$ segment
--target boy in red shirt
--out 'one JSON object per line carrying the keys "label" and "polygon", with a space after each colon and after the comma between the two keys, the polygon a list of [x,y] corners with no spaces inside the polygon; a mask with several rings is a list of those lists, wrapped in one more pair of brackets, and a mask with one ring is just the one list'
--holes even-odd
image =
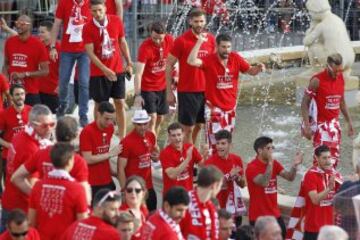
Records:
{"label": "boy in red shirt", "polygon": [[22,211],[18,209],[15,209],[9,213],[8,220],[6,226],[7,230],[3,233],[0,236],[0,240],[14,240],[18,239],[35,240],[40,240],[40,237],[38,231],[34,228],[30,227],[29,224],[26,214]]}
{"label": "boy in red shirt", "polygon": [[163,203],[163,208],[158,211],[150,217],[140,230],[140,240],[154,240],[158,239],[179,240],[184,240],[179,224],[184,217],[189,203],[189,196],[187,191],[182,187],[175,186],[171,188],[165,193]]}
{"label": "boy in red shirt", "polygon": [[206,166],[199,171],[197,182],[197,187],[193,190],[189,192],[190,200],[189,208],[180,224],[183,235],[185,239],[196,239],[219,240],[219,222],[216,207],[211,201],[211,199],[216,197],[220,190],[223,183],[223,174],[216,166]]}
{"label": "boy in red shirt", "polygon": [[166,29],[162,22],[155,22],[151,24],[150,31],[150,37],[141,44],[138,51],[138,61],[136,65],[136,71],[134,81],[135,100],[134,105],[140,108],[144,107],[151,117],[150,125],[150,129],[157,135],[160,129],[160,125],[164,119],[164,115],[170,111],[166,99],[166,84],[165,73],[166,59],[173,46],[173,38],[170,34],[166,34]]}
{"label": "boy in red shirt", "polygon": [[[118,126],[119,138],[125,137],[126,129],[125,100],[125,73],[132,74],[132,63],[127,43],[125,38],[125,34],[123,24],[121,20],[118,16],[106,14],[106,9],[104,0],[92,0],[90,4],[91,11],[93,18],[84,27],[83,33],[86,52],[91,60],[90,75],[90,97],[95,101],[94,110],[94,115],[101,101],[108,101],[110,97],[113,98],[116,111],[116,118]],[[127,65],[124,70],[121,58],[123,55]]]}
{"label": "boy in red shirt", "polygon": [[80,134],[80,150],[81,154],[88,163],[89,173],[89,183],[91,186],[92,192],[92,196],[95,196],[96,192],[102,188],[108,188],[112,190],[116,189],[111,176],[110,161],[109,163],[111,157],[116,157],[121,153],[122,149],[121,145],[117,145],[110,149],[111,141],[114,131],[114,126],[113,126],[115,114],[114,106],[108,102],[101,102],[97,110],[97,116],[96,120],[85,127]]}
{"label": "boy in red shirt", "polygon": [[4,75],[0,73],[0,111],[3,110],[4,106],[4,99],[6,99],[8,106],[11,102],[11,98],[9,92],[9,83],[5,76]]}
{"label": "boy in red shirt", "polygon": [[19,83],[24,85],[26,90],[26,97],[25,104],[33,105],[41,103],[39,93],[39,77],[47,76],[49,72],[48,60],[49,60],[45,47],[37,37],[31,35],[32,27],[32,21],[30,17],[26,15],[20,15],[16,22],[17,31],[18,35],[12,36],[6,40],[4,48],[4,66],[5,72],[10,80],[10,84]]}
{"label": "boy in red shirt", "polygon": [[238,95],[238,89],[239,73],[246,73],[255,76],[266,67],[262,64],[251,67],[248,62],[240,56],[237,52],[231,51],[232,37],[227,34],[219,34],[216,38],[216,53],[212,53],[203,58],[198,57],[202,45],[208,41],[208,34],[201,33],[198,37],[196,44],[192,49],[187,59],[187,63],[192,66],[201,68],[203,71],[206,79],[205,96],[205,117],[208,141],[212,148],[215,149],[216,142],[214,134],[221,129],[225,129],[231,132],[235,129],[236,107]]}
{"label": "boy in red shirt", "polygon": [[286,229],[285,224],[280,215],[280,212],[277,201],[277,177],[278,175],[287,180],[292,181],[296,178],[297,166],[301,164],[303,160],[303,153],[297,153],[293,161],[292,166],[290,171],[285,170],[283,166],[276,160],[272,156],[274,147],[272,138],[263,136],[256,139],[254,143],[254,149],[257,155],[255,159],[248,163],[245,174],[247,181],[250,198],[249,203],[249,216],[250,224],[254,225],[257,218],[261,216],[274,216],[281,227],[283,236],[285,239]]}
{"label": "boy in red shirt", "polygon": [[115,192],[105,188],[98,191],[94,197],[93,204],[92,203],[93,210],[91,216],[85,219],[80,220],[74,223],[69,227],[67,229],[60,239],[63,240],[104,240],[102,239],[111,240],[117,240],[121,239],[118,232],[114,227],[117,221],[117,218],[119,214],[118,210],[120,206],[121,202],[121,197],[120,193]]}
{"label": "boy in red shirt", "polygon": [[173,186],[180,186],[184,187],[187,191],[191,191],[193,188],[193,172],[195,164],[202,164],[203,158],[193,144],[184,143],[184,136],[182,126],[178,123],[173,123],[167,128],[168,134],[168,139],[170,143],[167,147],[162,150],[160,154],[160,159],[162,167],[163,177],[163,195]]}
{"label": "boy in red shirt", "polygon": [[124,189],[127,178],[133,175],[141,176],[145,180],[148,193],[148,198],[146,202],[148,209],[150,212],[156,209],[157,204],[155,191],[154,191],[152,182],[151,165],[152,160],[155,161],[159,161],[155,155],[157,145],[154,133],[148,130],[150,118],[145,110],[135,110],[132,120],[134,128],[121,142],[123,150],[118,159],[117,165],[118,171],[118,178],[121,188]]}
{"label": "boy in red shirt", "polygon": [[313,147],[315,148],[324,144],[330,148],[331,152],[331,157],[335,168],[340,160],[340,154],[341,132],[339,119],[340,111],[341,111],[348,126],[348,135],[350,136],[354,135],[354,131],[351,118],[345,101],[344,92],[344,84],[345,86],[342,70],[342,56],[337,53],[329,56],[327,60],[327,67],[321,72],[312,77],[303,97],[301,109],[303,121],[303,135],[310,140],[313,138]]}
{"label": "boy in red shirt", "polygon": [[[167,59],[166,70],[167,92],[167,100],[170,105],[175,105],[175,95],[171,89],[172,81],[172,74],[174,66],[179,61],[179,80],[177,85],[178,93],[178,121],[184,126],[185,142],[190,143],[195,142],[198,134],[204,122],[204,107],[205,101],[204,97],[205,85],[205,77],[203,71],[200,69],[192,66],[187,63],[187,59],[193,46],[196,44],[198,36],[205,30],[206,20],[206,13],[200,9],[193,9],[189,15],[191,29],[180,36],[175,40],[174,45]],[[201,45],[199,56],[199,58],[203,58],[215,51],[215,39],[213,35],[207,32],[208,41]]]}
{"label": "boy in red shirt", "polygon": [[74,147],[68,143],[56,143],[52,148],[50,154],[54,169],[48,173],[48,178],[38,181],[32,190],[30,197],[29,214],[28,212],[30,224],[34,227],[37,228],[42,240],[53,240],[60,239],[61,234],[74,222],[78,219],[82,219],[87,217],[87,210],[86,194],[82,186],[71,177],[69,173],[73,167],[74,163]]}

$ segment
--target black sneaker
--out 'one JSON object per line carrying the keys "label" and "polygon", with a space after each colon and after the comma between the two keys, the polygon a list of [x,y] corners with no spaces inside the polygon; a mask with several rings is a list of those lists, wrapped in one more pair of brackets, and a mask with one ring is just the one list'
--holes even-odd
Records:
{"label": "black sneaker", "polygon": [[79,120],[80,125],[83,129],[88,123],[88,119],[87,116],[81,116]]}
{"label": "black sneaker", "polygon": [[66,107],[63,105],[59,105],[59,106],[56,111],[56,114],[57,118],[60,118],[64,116],[65,114]]}

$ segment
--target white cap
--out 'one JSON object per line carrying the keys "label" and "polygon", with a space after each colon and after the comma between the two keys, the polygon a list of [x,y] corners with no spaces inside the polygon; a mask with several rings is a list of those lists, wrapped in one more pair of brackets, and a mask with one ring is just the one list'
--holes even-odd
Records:
{"label": "white cap", "polygon": [[146,111],[147,110],[135,110],[134,113],[132,120],[133,123],[137,123],[141,124],[143,123],[147,123],[149,122],[151,118],[150,117]]}

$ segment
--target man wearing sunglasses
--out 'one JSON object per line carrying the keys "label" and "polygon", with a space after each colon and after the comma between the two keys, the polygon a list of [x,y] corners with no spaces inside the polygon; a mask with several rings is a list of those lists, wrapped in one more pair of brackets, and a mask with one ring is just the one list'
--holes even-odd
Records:
{"label": "man wearing sunglasses", "polygon": [[286,180],[292,181],[296,178],[297,166],[303,162],[303,154],[298,152],[294,158],[290,171],[285,170],[281,163],[280,163],[272,157],[274,148],[272,139],[265,136],[263,136],[256,139],[253,146],[257,155],[252,161],[248,163],[245,173],[247,181],[250,198],[249,205],[249,217],[250,225],[254,226],[256,219],[261,216],[274,216],[277,220],[282,230],[282,234],[285,239],[286,229],[284,221],[281,217],[279,208],[277,202],[277,176],[280,176]]}
{"label": "man wearing sunglasses", "polygon": [[302,100],[301,109],[303,121],[303,134],[307,139],[312,140],[314,149],[321,145],[325,144],[330,148],[333,166],[336,167],[340,159],[341,127],[340,128],[339,117],[341,111],[348,126],[348,136],[354,136],[354,131],[350,115],[345,101],[344,90],[344,79],[342,71],[342,56],[337,53],[330,55],[327,59],[327,67],[321,72],[313,76],[308,86],[305,90],[304,96]]}
{"label": "man wearing sunglasses", "polygon": [[11,211],[6,225],[7,231],[0,235],[0,240],[40,240],[40,238],[39,234],[37,230],[29,226],[29,223],[26,214],[22,211],[18,209],[14,209],[16,210]]}
{"label": "man wearing sunglasses", "polygon": [[17,35],[11,37],[6,40],[4,48],[4,68],[3,68],[9,79],[11,84],[16,83],[24,84],[26,91],[26,96],[25,103],[33,106],[33,105],[41,103],[39,92],[39,77],[47,76],[49,72],[49,59],[44,44],[36,37],[31,35],[32,29],[32,21],[30,17],[26,15],[20,15],[16,21]]}
{"label": "man wearing sunglasses", "polygon": [[119,192],[112,191],[105,188],[98,191],[94,197],[92,206],[93,210],[92,214],[90,217],[76,222],[71,225],[62,236],[61,240],[81,240],[85,239],[94,240],[117,240],[122,239],[117,231],[114,227],[117,221],[119,214],[119,208],[121,204],[121,196]]}
{"label": "man wearing sunglasses", "polygon": [[[5,225],[8,213],[15,208],[19,208],[26,212],[28,209],[29,196],[18,189],[11,181],[12,176],[19,166],[27,161],[29,161],[38,150],[45,148],[51,144],[50,138],[55,124],[52,114],[49,108],[45,105],[37,104],[31,110],[29,114],[29,122],[25,125],[24,130],[13,136],[8,153],[7,162],[5,188],[2,199],[2,209],[1,224],[2,230]],[[33,184],[33,178],[38,178],[34,175],[29,178],[32,179],[29,184]]]}

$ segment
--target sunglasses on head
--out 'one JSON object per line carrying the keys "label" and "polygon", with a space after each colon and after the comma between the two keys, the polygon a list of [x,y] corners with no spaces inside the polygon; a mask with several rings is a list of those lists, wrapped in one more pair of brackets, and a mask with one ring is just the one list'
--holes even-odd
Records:
{"label": "sunglasses on head", "polygon": [[55,122],[45,123],[41,123],[34,121],[32,123],[37,126],[41,128],[51,128],[55,126]]}
{"label": "sunglasses on head", "polygon": [[26,232],[16,233],[10,232],[10,233],[12,236],[17,238],[18,237],[22,237],[27,235],[28,233],[28,231],[24,231]]}
{"label": "sunglasses on head", "polygon": [[19,25],[30,25],[30,22],[19,20],[14,22],[16,23],[14,24]]}
{"label": "sunglasses on head", "polygon": [[143,190],[140,188],[126,188],[126,192],[129,193],[131,193],[135,191],[136,194],[138,194]]}
{"label": "sunglasses on head", "polygon": [[121,197],[121,193],[120,193],[116,191],[109,191],[108,193],[104,195],[98,203],[98,206],[101,206],[104,202],[108,200],[108,198],[110,198],[114,199],[115,197],[119,197],[119,198]]}

